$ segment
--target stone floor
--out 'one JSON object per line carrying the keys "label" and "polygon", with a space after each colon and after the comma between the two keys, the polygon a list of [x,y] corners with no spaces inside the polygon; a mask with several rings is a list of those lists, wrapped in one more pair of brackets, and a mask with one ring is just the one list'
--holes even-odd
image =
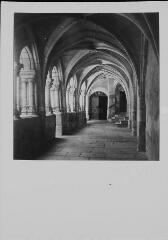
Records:
{"label": "stone floor", "polygon": [[137,152],[136,147],[136,137],[132,136],[131,131],[127,128],[120,128],[111,123],[104,121],[96,120],[94,121],[88,121],[87,125],[86,127],[71,135],[64,135],[60,138],[55,140],[55,142],[48,146],[45,153],[37,159],[63,160],[147,160],[145,153]]}

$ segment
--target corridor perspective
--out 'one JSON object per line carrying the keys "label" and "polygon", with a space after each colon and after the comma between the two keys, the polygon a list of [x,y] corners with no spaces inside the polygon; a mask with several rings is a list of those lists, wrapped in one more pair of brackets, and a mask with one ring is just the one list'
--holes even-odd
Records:
{"label": "corridor perspective", "polygon": [[159,13],[151,13],[14,13],[14,67],[13,71],[14,89],[13,113],[14,117],[13,132],[13,159],[44,160],[147,160],[159,160],[159,26]]}

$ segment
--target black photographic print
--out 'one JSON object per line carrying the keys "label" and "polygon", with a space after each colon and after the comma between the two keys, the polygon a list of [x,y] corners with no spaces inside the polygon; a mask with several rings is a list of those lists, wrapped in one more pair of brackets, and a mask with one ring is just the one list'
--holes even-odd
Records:
{"label": "black photographic print", "polygon": [[14,95],[13,109],[14,121],[13,127],[14,137],[13,159],[74,160],[159,160],[159,12],[110,13],[110,8],[108,13],[30,13],[14,12],[14,61],[13,65]]}

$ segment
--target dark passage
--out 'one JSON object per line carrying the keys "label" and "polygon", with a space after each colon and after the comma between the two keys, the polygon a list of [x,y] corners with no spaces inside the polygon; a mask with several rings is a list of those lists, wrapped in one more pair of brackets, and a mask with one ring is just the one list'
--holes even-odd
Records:
{"label": "dark passage", "polygon": [[106,120],[107,118],[107,96],[102,92],[96,92],[92,94],[90,98],[89,109],[89,115],[90,119],[99,120]]}
{"label": "dark passage", "polygon": [[124,91],[120,91],[120,112],[126,112],[127,110],[127,102],[126,95]]}
{"label": "dark passage", "polygon": [[107,97],[105,96],[99,96],[99,120],[106,120],[107,118]]}

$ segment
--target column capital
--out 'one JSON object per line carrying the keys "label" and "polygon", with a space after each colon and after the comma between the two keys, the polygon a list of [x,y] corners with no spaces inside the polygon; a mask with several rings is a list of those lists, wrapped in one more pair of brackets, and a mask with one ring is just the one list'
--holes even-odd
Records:
{"label": "column capital", "polygon": [[34,69],[30,70],[27,70],[21,69],[20,74],[21,78],[29,80],[29,81],[34,80],[35,75],[36,73]]}

